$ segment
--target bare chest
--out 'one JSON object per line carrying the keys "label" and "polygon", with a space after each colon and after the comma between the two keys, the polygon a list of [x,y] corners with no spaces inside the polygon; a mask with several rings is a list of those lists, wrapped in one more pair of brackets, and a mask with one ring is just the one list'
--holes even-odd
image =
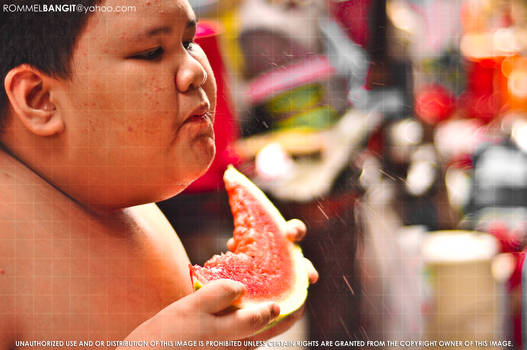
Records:
{"label": "bare chest", "polygon": [[12,310],[16,315],[24,339],[105,340],[121,340],[140,324],[171,303],[190,293],[192,289],[188,275],[188,258],[177,236],[156,208],[146,207],[134,211],[128,221],[97,221],[81,215],[66,216],[56,220],[26,220],[26,228],[31,234],[17,236],[11,265],[6,268],[4,273],[14,278],[14,301]]}

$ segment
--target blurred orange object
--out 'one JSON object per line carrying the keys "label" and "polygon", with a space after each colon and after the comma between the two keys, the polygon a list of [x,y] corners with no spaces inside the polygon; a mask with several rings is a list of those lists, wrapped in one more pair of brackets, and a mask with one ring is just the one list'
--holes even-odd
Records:
{"label": "blurred orange object", "polygon": [[514,56],[506,58],[502,63],[501,68],[502,73],[507,79],[507,102],[510,110],[514,111],[527,112],[527,57],[522,57]]}

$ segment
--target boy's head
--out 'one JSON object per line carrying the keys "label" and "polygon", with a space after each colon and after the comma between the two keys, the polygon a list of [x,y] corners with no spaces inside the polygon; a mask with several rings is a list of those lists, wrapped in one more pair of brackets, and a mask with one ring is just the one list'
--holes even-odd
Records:
{"label": "boy's head", "polygon": [[[49,75],[67,77],[70,72],[70,61],[75,41],[90,13],[78,12],[72,12],[67,16],[53,12],[38,12],[36,7],[30,10],[31,6],[41,6],[40,1],[30,0],[13,1],[9,0],[0,0],[0,45],[3,49],[0,58],[0,73],[3,78],[10,69],[24,63],[29,64],[43,72]],[[3,83],[0,85],[0,122],[5,124],[5,114],[8,102]],[[80,5],[88,7],[98,4],[101,0],[83,0],[78,2]],[[61,6],[67,5],[66,1],[57,0],[49,3]]]}
{"label": "boy's head", "polygon": [[[206,170],[214,155],[214,137],[212,126],[215,103],[215,84],[209,64],[203,52],[193,41],[196,25],[194,14],[186,0],[128,1],[124,0],[78,1],[86,12],[43,12],[43,5],[26,8],[20,6],[43,3],[40,1],[1,0],[0,45],[7,54],[0,58],[3,87],[0,91],[2,130],[0,141],[5,148],[66,194],[89,206],[110,208],[127,206],[164,199],[177,193]],[[70,2],[55,0],[46,4],[65,4]]]}

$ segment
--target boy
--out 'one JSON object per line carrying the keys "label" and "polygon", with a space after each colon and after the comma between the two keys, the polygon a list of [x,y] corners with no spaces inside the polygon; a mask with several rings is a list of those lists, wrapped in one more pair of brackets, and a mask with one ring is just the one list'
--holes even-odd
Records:
{"label": "boy", "polygon": [[[207,169],[215,153],[212,125],[215,107],[215,82],[207,60],[202,50],[192,42],[196,28],[195,16],[186,0],[116,1],[76,1],[87,6],[135,6],[132,12],[96,11],[92,13],[18,12],[12,6],[39,2],[2,0],[0,28],[0,69],[2,74],[0,158],[0,349],[16,348],[18,341],[72,340],[111,341],[211,340],[266,339],[284,331],[301,316],[297,313],[267,332],[252,336],[279,313],[277,305],[271,303],[232,312],[224,312],[244,291],[243,286],[232,281],[217,281],[193,293],[189,278],[187,255],[175,233],[156,206],[150,203],[168,198],[180,192]],[[299,240],[306,230],[297,220],[290,223],[291,236]],[[316,272],[308,262],[311,281],[317,280]],[[36,342],[26,347],[39,347]]]}

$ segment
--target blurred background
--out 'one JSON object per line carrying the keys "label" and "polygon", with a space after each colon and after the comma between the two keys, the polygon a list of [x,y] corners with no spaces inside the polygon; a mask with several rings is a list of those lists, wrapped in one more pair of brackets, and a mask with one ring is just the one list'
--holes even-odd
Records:
{"label": "blurred background", "polygon": [[308,234],[301,245],[320,273],[320,282],[310,288],[304,320],[281,339],[305,341],[303,348],[321,348],[322,341],[377,341],[376,348],[400,347],[387,341],[422,340],[427,348],[521,347],[521,269],[527,233],[527,0],[190,0],[200,19],[196,40],[206,51],[218,82],[218,106],[215,124],[217,156],[209,171],[181,195],[159,204],[181,237],[193,263],[201,264],[214,254],[225,250],[225,243],[232,234],[232,220],[221,178],[227,164],[233,163],[268,194],[287,219],[300,218],[308,226]]}

